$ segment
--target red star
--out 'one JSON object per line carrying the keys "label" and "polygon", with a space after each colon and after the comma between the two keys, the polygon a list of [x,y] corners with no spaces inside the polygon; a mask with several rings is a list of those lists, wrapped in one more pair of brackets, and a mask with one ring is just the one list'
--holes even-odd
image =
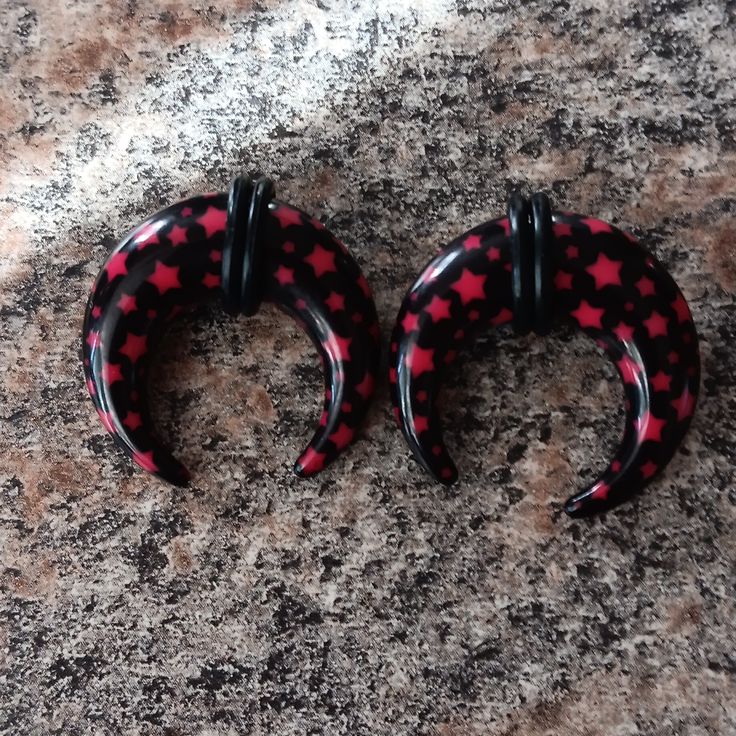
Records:
{"label": "red star", "polygon": [[140,467],[149,472],[158,472],[158,468],[153,459],[153,451],[148,451],[146,452],[133,452],[132,458]]}
{"label": "red star", "polygon": [[648,479],[655,475],[658,469],[658,467],[653,461],[649,461],[641,467],[641,472],[644,479]]}
{"label": "red star", "polygon": [[174,225],[171,230],[167,235],[173,246],[181,245],[187,241],[187,229],[182,227],[178,225]]}
{"label": "red star", "polygon": [[119,252],[112,256],[105,267],[106,272],[108,277],[108,281],[113,281],[118,276],[127,275],[127,269],[126,265],[127,253]]}
{"label": "red star", "polygon": [[216,263],[221,262],[222,258],[222,251],[220,250],[212,250],[210,253],[209,257],[212,262]]}
{"label": "red star", "polygon": [[283,286],[294,283],[294,270],[281,265],[279,266],[274,275],[279,284]]}
{"label": "red star", "polygon": [[106,361],[103,365],[102,372],[103,380],[109,385],[111,385],[117,381],[122,381],[123,377],[120,364],[113,364]]}
{"label": "red star", "polygon": [[686,386],[681,396],[672,402],[673,407],[676,409],[678,422],[684,420],[692,415],[695,407],[695,397],[690,392],[688,387]]}
{"label": "red star", "polygon": [[499,247],[493,246],[488,250],[487,254],[487,258],[491,261],[495,261],[500,260],[501,256],[501,251]]}
{"label": "red star", "polygon": [[620,274],[623,262],[610,260],[605,254],[601,253],[594,264],[586,268],[587,272],[591,274],[595,280],[596,284],[596,289],[601,289],[608,285],[621,285],[621,278]]}
{"label": "red star", "polygon": [[640,444],[646,441],[652,441],[661,442],[662,438],[662,431],[666,424],[665,420],[656,418],[647,410],[640,419],[635,422],[637,432]]}
{"label": "red star", "polygon": [[168,290],[182,287],[179,278],[179,274],[180,268],[175,266],[170,267],[159,261],[160,262],[156,262],[154,273],[148,277],[147,281],[155,286],[158,290],[160,294],[165,294]]}
{"label": "red star", "polygon": [[160,242],[158,236],[158,231],[160,227],[160,223],[151,223],[142,227],[139,232],[135,235],[134,239],[139,249],[142,249],[148,246],[156,244]]}
{"label": "red star", "polygon": [[279,222],[282,229],[293,225],[302,225],[301,213],[297,210],[286,205],[280,204],[272,214]]}
{"label": "red star", "polygon": [[451,288],[459,294],[463,305],[467,304],[475,299],[481,299],[485,297],[484,284],[487,278],[485,275],[475,275],[469,269],[464,268],[459,279],[452,284]]}
{"label": "red star", "polygon": [[366,401],[373,393],[375,381],[373,375],[367,371],[361,383],[355,386],[356,392]]}
{"label": "red star", "polygon": [[119,351],[121,354],[127,356],[131,362],[135,363],[146,351],[147,335],[136,335],[132,333],[128,333],[126,341]]}
{"label": "red star", "polygon": [[642,297],[643,297],[655,294],[655,289],[654,282],[646,276],[644,276],[634,284]]}
{"label": "red star", "polygon": [[325,463],[326,455],[325,453],[318,453],[310,446],[296,463],[301,470],[301,474],[307,476],[312,475],[323,469]]}
{"label": "red star", "polygon": [[118,301],[117,305],[126,316],[129,312],[137,310],[136,297],[131,295],[123,294]]}
{"label": "red star", "polygon": [[97,410],[100,418],[105,429],[111,434],[115,434],[115,429],[111,414],[102,410],[98,408]]}
{"label": "red star", "polygon": [[352,338],[343,338],[332,332],[325,345],[326,349],[331,353],[336,356],[338,360],[345,362],[350,360],[350,347],[352,342]]}
{"label": "red star", "polygon": [[100,334],[92,330],[88,335],[86,341],[91,350],[95,349],[99,346],[100,342]]}
{"label": "red star", "polygon": [[193,210],[189,207],[183,207],[181,211],[181,216],[184,217],[189,217],[193,214]]}
{"label": "red star", "polygon": [[443,319],[452,317],[450,314],[451,300],[444,300],[435,295],[429,305],[424,309],[432,318],[435,323]]}
{"label": "red star", "polygon": [[642,321],[649,333],[649,337],[652,338],[659,336],[663,336],[667,334],[667,330],[668,320],[663,316],[656,312],[653,312],[650,318]]}
{"label": "red star", "polygon": [[571,245],[566,248],[565,252],[568,259],[571,260],[575,259],[579,257],[579,247]]}
{"label": "red star", "polygon": [[429,427],[429,422],[427,417],[418,415],[414,415],[414,428],[417,433],[419,433],[427,431]]}
{"label": "red star", "polygon": [[564,223],[557,223],[553,225],[555,235],[558,237],[572,236],[572,228],[570,224]]}
{"label": "red star", "polygon": [[671,384],[671,377],[662,371],[659,371],[656,375],[652,377],[650,384],[654,392],[661,391],[669,391]]}
{"label": "red star", "polygon": [[406,361],[407,365],[410,369],[413,376],[417,376],[423,373],[434,369],[434,349],[423,349],[416,344],[411,351],[407,355]]}
{"label": "red star", "polygon": [[600,481],[595,484],[591,490],[590,496],[598,500],[606,500],[611,487],[602,481]]}
{"label": "red star", "polygon": [[419,321],[419,315],[408,311],[404,317],[401,322],[403,331],[408,334],[417,329]]}
{"label": "red star", "polygon": [[679,355],[676,351],[672,350],[667,356],[668,362],[673,365],[678,364],[679,362]]}
{"label": "red star", "polygon": [[325,301],[326,304],[330,310],[334,312],[344,310],[345,306],[345,296],[333,291],[330,295]]}
{"label": "red star", "polygon": [[563,271],[558,271],[555,276],[555,286],[557,290],[567,290],[572,289],[572,282],[573,278],[572,274],[567,273]]}
{"label": "red star", "polygon": [[310,255],[303,260],[308,263],[313,267],[315,274],[318,278],[326,273],[336,271],[335,260],[335,253],[326,249],[321,245],[316,245],[314,249]]}
{"label": "red star", "polygon": [[329,438],[336,446],[338,450],[339,450],[347,446],[352,441],[354,434],[354,430],[349,427],[348,425],[343,422],[334,433],[329,436]]}
{"label": "red star", "polygon": [[638,363],[633,360],[630,356],[625,355],[617,362],[617,366],[624,382],[626,383],[637,384],[641,370],[641,368]]}
{"label": "red star", "polygon": [[498,326],[506,324],[512,321],[513,317],[512,311],[504,307],[499,312],[496,316],[491,319],[491,325]]}
{"label": "red star", "polygon": [[203,215],[197,218],[196,222],[204,228],[207,238],[211,237],[217,232],[225,230],[226,224],[226,212],[218,209],[210,205]]}
{"label": "red star", "polygon": [[632,341],[635,328],[624,323],[620,322],[617,326],[613,328],[613,333],[621,340],[627,342]]}
{"label": "red star", "polygon": [[99,305],[95,305],[92,309],[91,311],[92,317],[96,319],[101,315],[102,311],[101,307]]}
{"label": "red star", "polygon": [[221,282],[221,276],[217,274],[206,273],[203,278],[203,285],[207,288],[216,288],[220,286]]}
{"label": "red star", "polygon": [[586,218],[581,221],[586,225],[587,225],[591,233],[591,234],[606,233],[610,233],[612,230],[611,226],[607,223],[597,219],[593,218]]}
{"label": "red star", "polygon": [[578,322],[582,328],[602,328],[602,320],[605,310],[592,307],[587,301],[582,300],[578,309],[570,313]]}
{"label": "red star", "polygon": [[688,305],[682,294],[679,294],[671,305],[675,312],[679,323],[690,321],[692,318]]}
{"label": "red star", "polygon": [[134,431],[142,426],[142,421],[139,413],[131,411],[128,411],[122,423],[125,426],[132,431]]}
{"label": "red star", "polygon": [[467,250],[477,249],[481,247],[481,237],[476,234],[467,237],[463,243],[463,247]]}

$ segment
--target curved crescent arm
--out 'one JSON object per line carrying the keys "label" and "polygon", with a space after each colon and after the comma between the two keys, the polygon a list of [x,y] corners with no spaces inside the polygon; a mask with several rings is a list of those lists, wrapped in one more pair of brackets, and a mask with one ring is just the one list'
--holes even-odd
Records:
{"label": "curved crescent arm", "polygon": [[[598,481],[568,499],[564,509],[571,515],[582,516],[614,507],[640,491],[670,460],[687,430],[695,405],[699,383],[699,357],[696,332],[686,303],[677,286],[661,265],[632,239],[600,220],[555,212],[553,219],[556,270],[555,291],[557,314],[570,319],[605,348],[621,374],[626,394],[626,428],[618,452]],[[400,311],[391,346],[390,373],[392,396],[398,421],[417,460],[442,483],[454,483],[458,474],[445,446],[435,405],[443,368],[479,329],[512,321],[511,267],[507,220],[503,218],[486,223],[459,237],[428,265],[411,290]]]}
{"label": "curved crescent arm", "polygon": [[[227,195],[218,193],[190,198],[159,212],[128,234],[109,257],[94,286],[86,311],[83,334],[83,359],[87,387],[103,423],[124,451],[141,467],[176,485],[184,485],[190,477],[185,467],[160,443],[152,427],[147,407],[146,382],[147,358],[163,325],[185,307],[219,296],[222,253],[226,220]],[[264,277],[268,281],[264,297],[297,318],[314,340],[325,364],[326,408],[319,429],[297,462],[297,472],[306,476],[319,471],[351,443],[372,397],[379,355],[377,314],[365,280],[349,253],[322,225],[297,209],[276,201],[270,203],[266,237],[268,244]]]}

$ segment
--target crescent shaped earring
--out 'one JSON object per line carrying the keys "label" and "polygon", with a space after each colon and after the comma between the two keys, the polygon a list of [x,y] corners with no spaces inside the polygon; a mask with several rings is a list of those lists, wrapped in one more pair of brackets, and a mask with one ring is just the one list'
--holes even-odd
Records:
{"label": "crescent shaped earring", "polygon": [[436,479],[449,485],[457,479],[457,470],[445,446],[436,406],[442,367],[454,360],[457,352],[480,328],[510,323],[517,334],[548,334],[554,316],[571,320],[598,342],[615,364],[623,382],[626,401],[625,435],[615,456],[598,480],[566,501],[565,509],[571,516],[584,516],[612,508],[636,494],[669,462],[688,429],[698,395],[700,364],[697,335],[688,305],[672,278],[657,260],[628,235],[600,220],[564,212],[552,212],[546,195],[537,194],[529,201],[516,194],[509,203],[507,217],[486,222],[455,239],[423,270],[403,302],[392,337],[389,375],[396,418],[415,457]]}
{"label": "crescent shaped earring", "polygon": [[274,199],[274,185],[268,180],[237,177],[229,192],[195,196],[162,210],[131,231],[112,252],[96,280],[87,307],[83,331],[83,364],[88,389],[103,424],[121,447],[139,466],[174,484],[185,485],[190,474],[155,438],[147,408],[145,385],[147,356],[162,325],[184,307],[209,300],[220,293],[229,312],[252,316],[263,301],[272,302],[294,317],[314,340],[325,371],[325,400],[320,425],[294,467],[298,475],[309,476],[321,470],[353,441],[372,398],[378,368],[380,331],[375,306],[366,280],[349,252],[322,224],[300,210]]}

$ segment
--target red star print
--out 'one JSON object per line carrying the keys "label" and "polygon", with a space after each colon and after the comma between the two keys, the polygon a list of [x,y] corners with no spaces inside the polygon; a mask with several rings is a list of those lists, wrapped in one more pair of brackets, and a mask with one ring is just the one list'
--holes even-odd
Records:
{"label": "red star print", "polygon": [[344,296],[333,291],[325,301],[326,304],[330,310],[334,312],[344,310],[345,306],[345,298]]}
{"label": "red star print", "polygon": [[564,223],[557,223],[553,225],[553,227],[556,237],[572,236],[572,229],[571,225]]}
{"label": "red star print", "polygon": [[132,333],[128,333],[126,341],[119,351],[121,354],[127,356],[131,362],[135,363],[146,351],[147,335],[136,335]]}
{"label": "red star print", "polygon": [[512,311],[504,307],[499,312],[496,316],[491,319],[491,325],[498,326],[506,324],[512,321],[513,317]]}
{"label": "red star print", "polygon": [[134,239],[137,245],[138,249],[142,249],[148,246],[160,243],[159,242],[158,231],[161,225],[157,223],[155,224],[151,223],[142,227],[140,231],[136,234]]}
{"label": "red star print", "polygon": [[424,432],[428,430],[429,426],[428,418],[424,416],[416,415],[414,417],[414,428],[417,433]]}
{"label": "red star print", "polygon": [[501,256],[501,251],[499,247],[493,246],[487,252],[487,258],[491,261],[495,261],[500,260]]}
{"label": "red star print", "polygon": [[681,396],[672,402],[673,407],[677,410],[677,421],[681,421],[691,416],[693,413],[695,405],[695,397],[690,392],[688,387],[686,386]]}
{"label": "red star print", "polygon": [[691,320],[691,314],[687,303],[681,293],[677,297],[671,305],[675,312],[677,317],[678,323],[686,322]]}
{"label": "red star print", "polygon": [[123,381],[123,376],[121,370],[121,366],[118,364],[113,364],[108,362],[104,362],[102,370],[102,376],[104,381],[109,385],[111,385],[117,381]]}
{"label": "red star print", "polygon": [[285,228],[294,225],[302,225],[301,213],[295,209],[285,205],[280,205],[272,214],[279,222],[281,228]]}
{"label": "red star print", "polygon": [[570,313],[578,322],[582,328],[602,328],[602,320],[605,310],[596,308],[592,306],[586,301],[582,300],[578,308]]}
{"label": "red star print", "polygon": [[167,235],[173,246],[177,246],[187,242],[187,229],[175,224]]}
{"label": "red star print", "polygon": [[206,273],[203,278],[203,285],[207,288],[216,288],[220,286],[221,282],[221,276],[217,274]]}
{"label": "red star print", "polygon": [[283,286],[294,283],[294,270],[281,265],[279,266],[274,275],[279,284]]}
{"label": "red star print", "polygon": [[463,243],[463,247],[467,250],[477,249],[481,247],[481,237],[476,234],[467,237]]}
{"label": "red star print", "polygon": [[336,271],[335,260],[335,253],[326,249],[321,245],[316,245],[314,249],[310,255],[303,260],[308,263],[313,267],[316,276],[319,278],[326,273]]}
{"label": "red star print", "polygon": [[97,305],[92,308],[91,313],[93,318],[96,319],[101,315],[102,311],[101,307]]}
{"label": "red star print", "polygon": [[451,302],[450,300],[444,300],[435,295],[425,310],[432,318],[435,323],[443,319],[450,318],[451,316],[450,312]]}
{"label": "red star print", "polygon": [[126,275],[128,271],[126,266],[127,254],[122,252],[118,252],[111,257],[105,268],[108,277],[108,281],[113,281],[118,276]]}
{"label": "red star print", "polygon": [[134,431],[142,426],[142,422],[140,414],[132,411],[128,411],[125,418],[123,420],[122,424],[132,431]]}
{"label": "red star print", "polygon": [[615,473],[616,473],[621,469],[621,465],[620,461],[616,460],[614,460],[611,464],[610,469]]}
{"label": "red star print", "polygon": [[348,425],[343,422],[334,433],[329,436],[329,438],[336,446],[338,450],[339,450],[345,447],[352,441],[354,434],[354,430],[349,427]]}
{"label": "red star print", "polygon": [[406,361],[407,365],[410,369],[413,376],[417,376],[423,373],[434,369],[434,349],[423,349],[416,344],[411,351],[407,354]]}
{"label": "red star print", "polygon": [[641,472],[644,479],[648,479],[655,475],[657,471],[658,467],[654,462],[649,461],[641,467]]}
{"label": "red star print", "polygon": [[155,286],[158,290],[160,294],[165,294],[168,290],[182,287],[179,278],[179,274],[180,268],[173,266],[170,267],[161,262],[156,262],[154,273],[148,277],[147,281]]}
{"label": "red star print", "polygon": [[326,457],[326,453],[320,453],[310,447],[305,452],[299,460],[298,464],[301,469],[302,474],[307,475],[311,475],[321,470],[324,466]]}
{"label": "red star print", "polygon": [[649,338],[653,338],[659,336],[663,336],[667,334],[667,330],[668,320],[663,316],[656,312],[653,312],[651,316],[643,322],[649,334]]}
{"label": "red star print", "polygon": [[125,315],[129,314],[131,311],[135,311],[137,307],[136,301],[136,297],[131,295],[123,294],[119,300],[117,305]]}
{"label": "red star print", "polygon": [[89,379],[86,379],[86,385],[90,396],[94,397],[97,393],[95,384],[91,378],[87,378]]}
{"label": "red star print", "polygon": [[638,380],[641,371],[641,367],[628,355],[625,355],[617,362],[617,366],[622,378],[625,383],[636,384]]}
{"label": "red star print", "polygon": [[628,342],[632,341],[634,333],[635,328],[624,323],[620,322],[617,326],[613,328],[613,332],[619,339],[623,341]]}
{"label": "red star print", "polygon": [[99,332],[91,331],[86,338],[86,342],[89,347],[93,350],[99,346],[100,341],[100,337]]}
{"label": "red star print", "polygon": [[567,258],[571,260],[575,259],[579,257],[579,247],[572,245],[567,247],[565,251]]}
{"label": "red star print", "polygon": [[345,361],[350,360],[350,347],[352,342],[352,338],[343,338],[332,332],[325,345],[326,349],[333,354],[337,356],[338,360]]}
{"label": "red star print", "polygon": [[111,414],[102,410],[98,408],[97,411],[103,425],[106,430],[111,434],[115,434],[115,429]]}
{"label": "red star print", "polygon": [[181,211],[181,216],[184,217],[189,217],[193,214],[193,210],[189,207],[183,207]]}
{"label": "red star print", "polygon": [[679,362],[679,354],[675,351],[674,350],[669,353],[668,354],[667,358],[669,363],[673,365],[678,364]]}
{"label": "red star print", "polygon": [[662,439],[662,431],[666,424],[665,420],[656,418],[647,410],[640,419],[636,420],[635,424],[640,443],[647,441],[653,441],[660,442]]}
{"label": "red star print", "polygon": [[210,205],[203,215],[195,221],[203,227],[207,238],[211,238],[216,232],[224,231],[226,226],[226,212],[218,209]]}
{"label": "red star print", "polygon": [[586,218],[581,221],[590,229],[591,234],[606,233],[610,233],[612,230],[611,226],[607,223],[597,219],[593,218]]}
{"label": "red star print", "polygon": [[132,458],[140,467],[149,472],[157,472],[158,468],[153,459],[153,451],[148,451],[146,452],[133,452]]}
{"label": "red star print", "polygon": [[662,371],[660,371],[654,376],[653,376],[650,383],[653,391],[670,391],[671,377]]}
{"label": "red star print", "polygon": [[356,385],[355,390],[366,401],[373,393],[375,381],[371,373],[367,372],[360,384]]}
{"label": "red star print", "polygon": [[590,496],[598,500],[606,500],[611,487],[602,481],[600,481],[595,484],[591,490]]}
{"label": "red star print", "polygon": [[609,259],[605,254],[600,253],[595,263],[586,268],[587,272],[591,274],[595,280],[597,290],[609,285],[621,285],[621,278],[620,274],[622,266],[622,262]]}
{"label": "red star print", "polygon": [[655,289],[654,282],[646,276],[644,276],[634,284],[642,297],[653,295],[655,293]]}
{"label": "red star print", "polygon": [[419,315],[408,311],[404,317],[401,322],[403,331],[408,334],[417,329],[419,321]]}
{"label": "red star print", "polygon": [[560,270],[556,273],[554,282],[557,290],[567,290],[572,289],[572,283],[573,275]]}
{"label": "red star print", "polygon": [[485,275],[475,275],[469,269],[464,268],[459,279],[452,284],[451,288],[459,294],[463,305],[467,304],[475,299],[483,299],[485,295],[483,286],[487,278]]}
{"label": "red star print", "polygon": [[222,258],[222,254],[221,250],[212,250],[210,253],[209,257],[210,259],[213,263],[217,263],[221,262]]}

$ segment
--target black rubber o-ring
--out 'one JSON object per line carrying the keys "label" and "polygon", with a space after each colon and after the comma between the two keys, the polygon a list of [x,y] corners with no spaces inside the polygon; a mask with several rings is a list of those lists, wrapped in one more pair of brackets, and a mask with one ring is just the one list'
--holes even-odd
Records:
{"label": "black rubber o-ring", "polygon": [[255,314],[260,306],[265,292],[266,280],[264,270],[266,243],[266,224],[269,203],[274,198],[274,184],[267,178],[263,177],[258,179],[253,183],[244,248],[240,292],[240,312],[247,317]]}
{"label": "black rubber o-ring", "polygon": [[535,333],[541,336],[548,335],[552,328],[554,313],[554,293],[553,282],[555,269],[554,254],[554,237],[552,223],[552,215],[550,201],[546,194],[540,192],[533,195],[531,200],[532,218],[534,234],[534,329]]}
{"label": "black rubber o-ring", "polygon": [[534,239],[531,221],[531,208],[528,200],[516,192],[510,199],[508,205],[508,216],[510,227],[512,278],[513,319],[512,324],[516,334],[525,335],[529,333],[533,324],[534,302]]}
{"label": "black rubber o-ring", "polygon": [[239,176],[233,180],[229,192],[227,208],[226,227],[222,253],[221,288],[225,307],[230,314],[237,314],[240,310],[240,285],[243,268],[245,244],[253,186],[251,179],[247,177]]}

